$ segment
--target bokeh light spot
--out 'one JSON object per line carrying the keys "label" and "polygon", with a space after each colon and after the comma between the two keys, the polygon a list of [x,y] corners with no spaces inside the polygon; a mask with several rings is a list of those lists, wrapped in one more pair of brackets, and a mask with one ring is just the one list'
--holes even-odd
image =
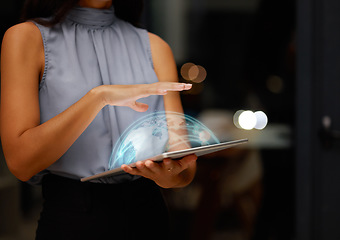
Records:
{"label": "bokeh light spot", "polygon": [[251,111],[248,110],[241,113],[239,117],[239,124],[242,128],[246,130],[250,130],[254,128],[256,124],[257,120],[255,114]]}
{"label": "bokeh light spot", "polygon": [[233,122],[236,127],[241,129],[242,128],[239,123],[239,116],[242,115],[240,114],[244,112],[244,110],[239,110],[234,114],[233,118]]}
{"label": "bokeh light spot", "polygon": [[199,69],[197,65],[194,65],[190,67],[188,71],[188,80],[192,81],[196,79],[199,74]]}
{"label": "bokeh light spot", "polygon": [[233,122],[236,127],[241,129],[250,130],[254,128],[260,130],[264,129],[267,125],[268,121],[268,118],[266,114],[262,111],[258,111],[254,112],[249,110],[245,111],[246,110],[240,110],[236,111],[233,117]]}
{"label": "bokeh light spot", "polygon": [[181,73],[182,78],[188,81],[192,80],[189,77],[189,72],[192,67],[196,65],[195,64],[188,62],[190,63],[186,63],[182,65],[180,73]]}
{"label": "bokeh light spot", "polygon": [[283,91],[283,87],[284,85],[283,81],[281,77],[274,75],[270,75],[272,76],[269,76],[266,83],[267,87],[269,90],[270,91],[277,94],[282,92]]}
{"label": "bokeh light spot", "polygon": [[187,63],[183,64],[180,71],[182,78],[188,81],[191,81],[195,83],[199,83],[203,82],[206,78],[207,74],[207,72],[205,68],[199,65],[194,64],[189,62],[190,63]]}
{"label": "bokeh light spot", "polygon": [[196,83],[200,83],[204,81],[206,79],[207,73],[204,67],[200,66],[201,65],[196,65],[197,69],[198,69],[198,73],[195,79],[191,80]]}
{"label": "bokeh light spot", "polygon": [[256,126],[255,124],[254,128],[260,130],[265,128],[268,122],[268,119],[266,114],[262,111],[257,111],[254,113],[257,121],[256,122]]}

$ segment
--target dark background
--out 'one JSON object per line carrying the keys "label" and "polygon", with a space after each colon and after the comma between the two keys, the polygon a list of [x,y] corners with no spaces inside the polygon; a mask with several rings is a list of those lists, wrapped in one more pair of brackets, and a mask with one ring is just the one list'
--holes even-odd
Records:
{"label": "dark background", "polygon": [[[340,211],[335,203],[338,197],[336,173],[340,166],[330,165],[327,159],[340,160],[339,153],[320,147],[320,118],[328,113],[334,120],[334,126],[339,128],[339,112],[332,112],[340,102],[335,91],[339,90],[338,82],[339,56],[336,30],[340,24],[337,12],[340,8],[336,0],[245,0],[241,1],[211,0],[146,0],[143,24],[148,30],[159,35],[168,42],[173,49],[179,72],[183,63],[190,62],[204,66],[208,76],[202,84],[194,84],[195,89],[202,89],[197,93],[183,94],[182,99],[185,112],[200,119],[204,114],[213,112],[212,118],[223,115],[227,121],[232,121],[232,115],[239,109],[265,112],[270,120],[265,130],[241,131],[230,125],[226,132],[237,132],[241,136],[249,136],[252,143],[248,149],[228,153],[199,161],[197,176],[191,185],[181,190],[164,190],[171,214],[173,239],[221,239],[238,240],[252,239],[256,240],[295,239],[338,239],[339,231],[334,225],[337,219],[334,215]],[[8,171],[2,156],[0,170],[0,239],[33,239],[42,200],[39,186],[33,186],[17,181]],[[1,37],[8,28],[17,23],[23,0],[14,0],[0,2],[0,31]],[[254,172],[259,174],[257,179],[241,191],[225,194],[226,190],[249,178]],[[259,171],[252,168],[242,175],[243,164],[254,154]],[[229,181],[227,176],[238,176],[237,181]],[[320,221],[329,223],[329,228]],[[326,93],[333,88],[332,95]],[[326,103],[331,97],[331,104]]]}

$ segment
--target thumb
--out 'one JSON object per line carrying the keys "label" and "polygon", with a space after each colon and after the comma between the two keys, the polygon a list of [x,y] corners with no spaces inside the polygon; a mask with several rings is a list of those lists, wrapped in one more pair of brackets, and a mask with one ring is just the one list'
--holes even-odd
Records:
{"label": "thumb", "polygon": [[138,112],[144,112],[148,110],[148,105],[144,103],[137,102],[133,102],[130,106],[130,108]]}

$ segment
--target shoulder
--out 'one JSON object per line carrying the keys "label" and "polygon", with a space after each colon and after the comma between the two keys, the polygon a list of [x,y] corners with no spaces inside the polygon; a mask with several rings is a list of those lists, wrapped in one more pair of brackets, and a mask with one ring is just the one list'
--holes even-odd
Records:
{"label": "shoulder", "polygon": [[16,56],[21,58],[22,61],[27,60],[25,57],[36,57],[40,56],[40,55],[43,50],[43,43],[41,34],[39,28],[32,22],[26,22],[19,24],[15,25],[7,30],[4,35],[2,43],[2,55],[8,54],[14,57]]}
{"label": "shoulder", "polygon": [[159,81],[177,81],[177,69],[174,57],[171,49],[169,45],[163,39],[156,35],[152,33],[147,33],[149,34],[151,53],[153,61],[155,71],[158,77]]}
{"label": "shoulder", "polygon": [[32,68],[40,72],[44,64],[44,49],[42,37],[39,29],[34,23],[30,22],[26,22],[14,26],[8,29],[5,34],[3,38],[1,49],[1,68],[5,67],[6,68],[13,69],[13,67],[18,66],[24,67],[24,66]]}
{"label": "shoulder", "polygon": [[161,67],[165,64],[174,63],[174,57],[171,49],[168,43],[165,41],[160,37],[155,34],[151,33],[147,33],[149,34],[150,46],[153,60],[155,67],[155,69]]}
{"label": "shoulder", "polygon": [[148,32],[150,42],[150,46],[153,53],[158,54],[171,54],[172,56],[172,52],[170,47],[167,42],[165,42],[162,38],[155,34]]}
{"label": "shoulder", "polygon": [[8,47],[18,49],[18,51],[22,51],[23,49],[26,53],[26,51],[39,50],[43,47],[42,42],[42,37],[39,28],[32,22],[26,22],[15,25],[7,30],[3,38],[2,47],[4,48]]}
{"label": "shoulder", "polygon": [[22,42],[31,41],[36,41],[41,40],[41,34],[39,28],[32,22],[25,22],[13,26],[7,30],[4,36],[4,40],[11,40],[17,42],[24,41]]}

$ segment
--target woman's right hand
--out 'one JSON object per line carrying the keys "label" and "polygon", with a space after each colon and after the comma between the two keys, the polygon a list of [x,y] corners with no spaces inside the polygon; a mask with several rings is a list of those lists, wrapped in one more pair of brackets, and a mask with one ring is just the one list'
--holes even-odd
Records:
{"label": "woman's right hand", "polygon": [[170,91],[178,91],[189,90],[192,86],[192,84],[188,84],[175,82],[157,82],[150,84],[124,85],[105,85],[99,86],[95,89],[99,90],[102,97],[105,105],[120,106],[126,106],[131,108],[136,111],[140,112],[144,112],[148,109],[148,105],[144,103],[137,102],[138,99],[147,97],[151,95],[166,95]]}

